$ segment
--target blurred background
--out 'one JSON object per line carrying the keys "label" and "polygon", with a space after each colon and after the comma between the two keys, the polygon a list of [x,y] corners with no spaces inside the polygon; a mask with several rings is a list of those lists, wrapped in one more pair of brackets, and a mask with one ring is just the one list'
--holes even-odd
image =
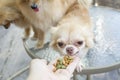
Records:
{"label": "blurred background", "polygon": [[99,5],[112,7],[113,8],[120,9],[120,0],[95,0],[93,1],[99,4]]}

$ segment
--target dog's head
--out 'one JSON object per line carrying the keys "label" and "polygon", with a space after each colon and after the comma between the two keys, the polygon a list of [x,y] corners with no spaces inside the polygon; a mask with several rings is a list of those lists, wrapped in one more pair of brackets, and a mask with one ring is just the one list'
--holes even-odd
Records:
{"label": "dog's head", "polygon": [[81,25],[77,25],[77,23],[72,24],[70,23],[66,24],[68,25],[64,24],[66,25],[61,25],[57,27],[51,29],[52,35],[52,37],[50,45],[51,46],[56,50],[64,55],[68,54],[69,55],[73,56],[79,54],[83,55],[84,53],[85,55],[85,50],[87,50],[93,47],[94,44],[93,39],[93,33],[89,26],[87,28],[87,25],[82,24],[82,27]]}
{"label": "dog's head", "polygon": [[1,7],[0,10],[0,25],[3,26],[4,26],[4,28],[8,29],[9,28],[11,23],[20,16],[20,15],[16,9],[9,7]]}

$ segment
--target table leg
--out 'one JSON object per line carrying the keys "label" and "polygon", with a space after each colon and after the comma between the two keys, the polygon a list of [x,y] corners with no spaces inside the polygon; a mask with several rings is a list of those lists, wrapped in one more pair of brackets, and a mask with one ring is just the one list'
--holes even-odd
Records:
{"label": "table leg", "polygon": [[91,76],[89,75],[88,74],[86,80],[91,80]]}

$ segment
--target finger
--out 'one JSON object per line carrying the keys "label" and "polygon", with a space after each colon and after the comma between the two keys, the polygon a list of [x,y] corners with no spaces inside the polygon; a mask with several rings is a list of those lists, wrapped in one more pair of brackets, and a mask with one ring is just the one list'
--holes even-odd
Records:
{"label": "finger", "polygon": [[73,73],[76,67],[79,62],[80,59],[77,57],[76,57],[74,58],[72,64],[71,62],[69,66],[68,64],[68,67],[66,69],[71,75]]}

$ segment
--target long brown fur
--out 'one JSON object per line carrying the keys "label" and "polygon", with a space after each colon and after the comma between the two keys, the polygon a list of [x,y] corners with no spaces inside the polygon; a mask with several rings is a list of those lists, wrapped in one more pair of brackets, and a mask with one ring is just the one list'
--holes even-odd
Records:
{"label": "long brown fur", "polygon": [[11,23],[13,23],[17,26],[21,28],[24,28],[25,30],[25,34],[24,38],[28,38],[30,34],[30,32],[32,25],[24,16],[21,12],[19,8],[18,8],[16,4],[16,0],[1,0],[0,3],[0,25],[5,27],[7,30],[9,28]]}

